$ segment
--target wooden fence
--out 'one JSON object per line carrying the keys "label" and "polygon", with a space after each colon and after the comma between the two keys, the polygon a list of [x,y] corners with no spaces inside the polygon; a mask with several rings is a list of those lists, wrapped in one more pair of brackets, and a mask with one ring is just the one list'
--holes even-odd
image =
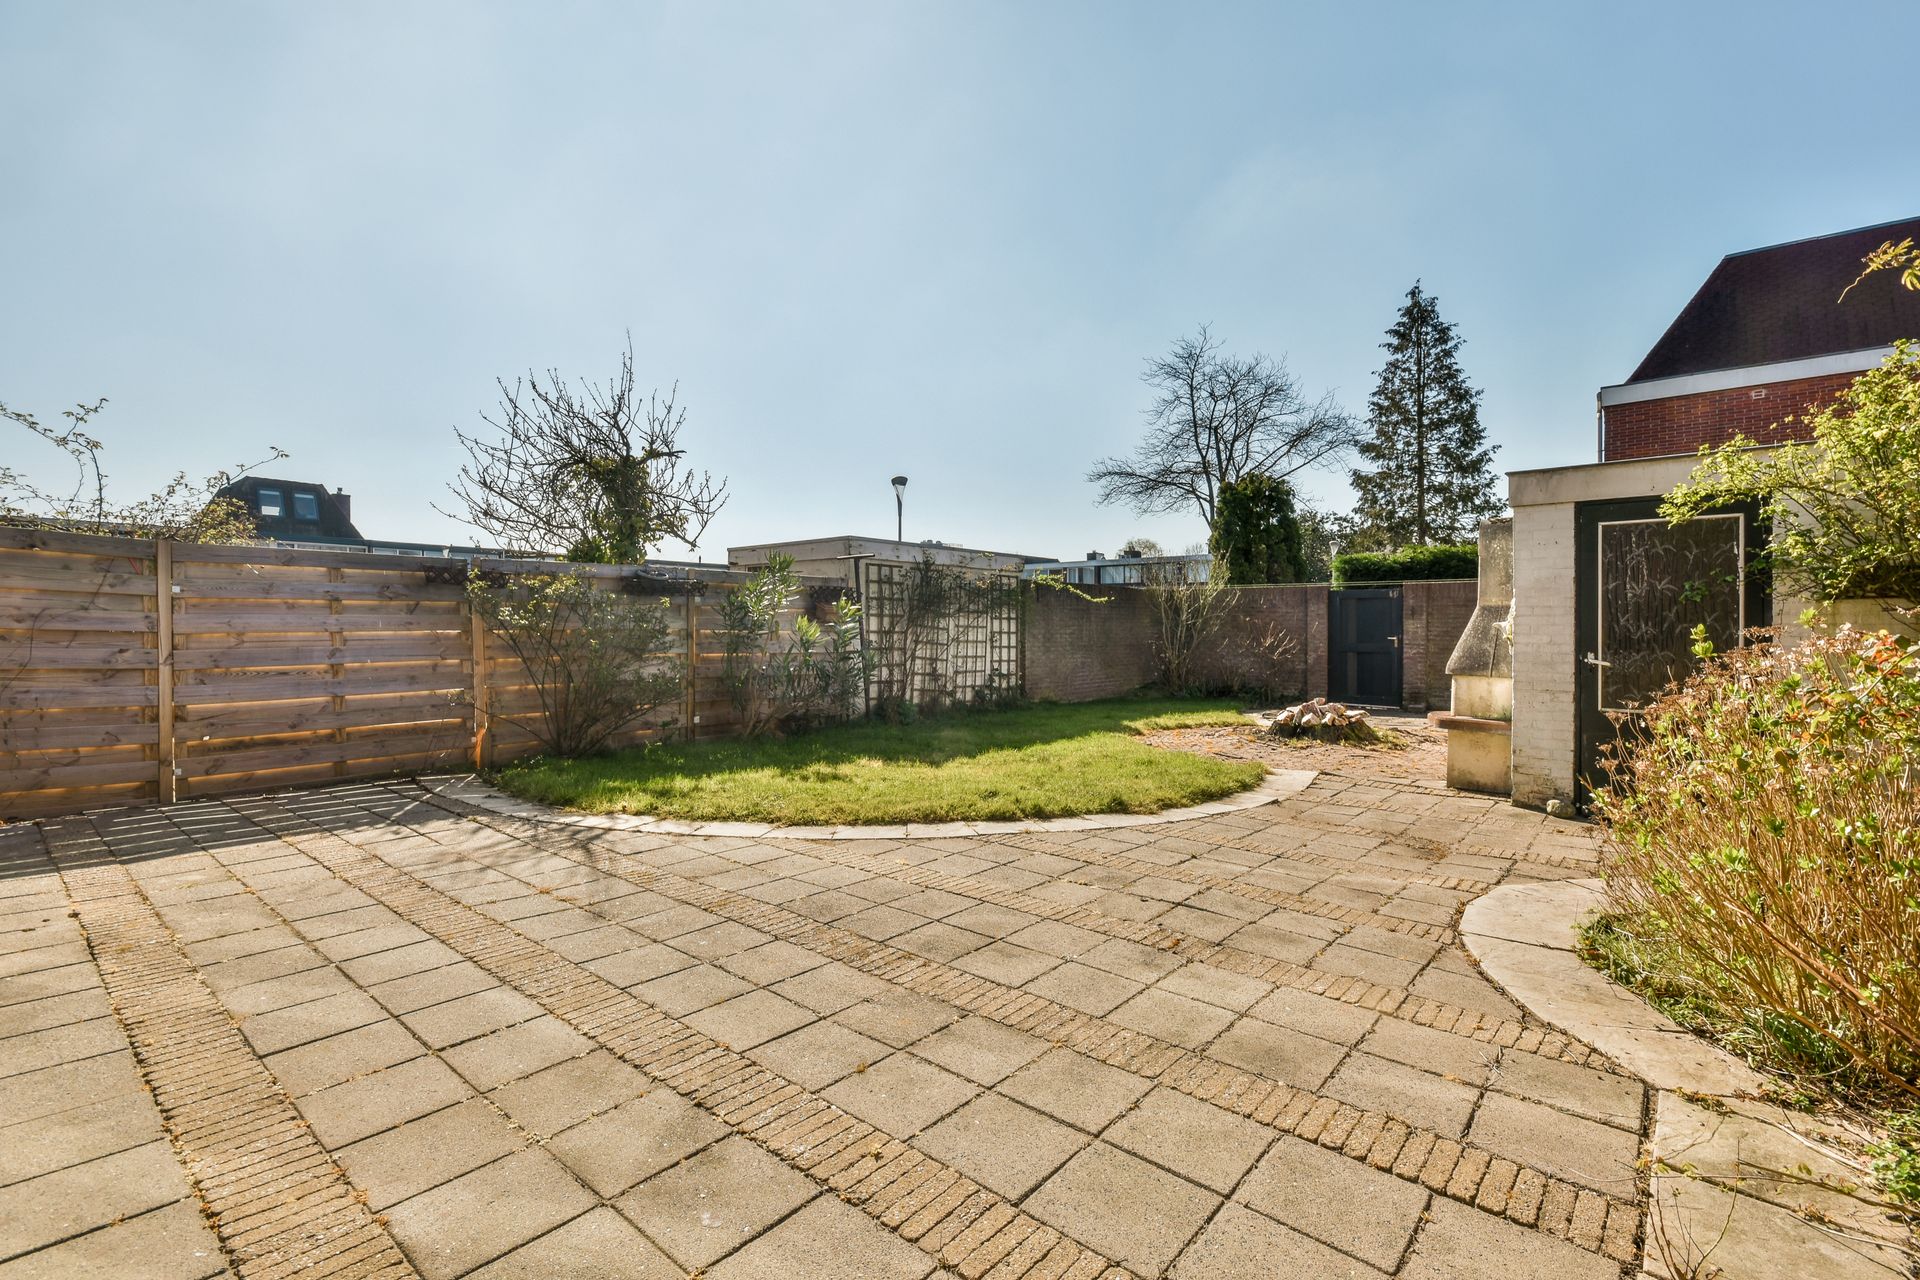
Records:
{"label": "wooden fence", "polygon": [[[280,549],[272,546],[210,546],[0,528],[0,819],[506,760],[534,749],[535,737],[512,722],[538,707],[522,667],[479,623],[465,601],[468,561]],[[638,575],[669,599],[674,653],[688,664],[680,702],[623,733],[615,745],[654,739],[669,731],[702,736],[727,732],[733,713],[720,679],[715,600],[747,576],[718,569],[664,579],[632,567],[559,565],[520,560],[479,560],[471,567],[484,571],[583,570],[617,591]],[[782,615],[787,624],[807,605],[803,597]]]}

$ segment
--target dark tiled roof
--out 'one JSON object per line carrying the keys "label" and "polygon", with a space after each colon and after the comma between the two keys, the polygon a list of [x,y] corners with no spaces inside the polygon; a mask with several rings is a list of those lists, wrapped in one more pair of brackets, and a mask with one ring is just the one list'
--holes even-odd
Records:
{"label": "dark tiled roof", "polygon": [[[220,496],[232,496],[245,504],[254,518],[256,530],[261,536],[281,539],[320,538],[359,540],[361,536],[341,502],[322,484],[248,475],[220,489]],[[292,496],[296,493],[315,495],[316,518],[311,520],[298,519]],[[277,491],[281,512],[277,516],[261,514],[259,494],[262,489]]]}
{"label": "dark tiled roof", "polygon": [[1920,293],[1903,289],[1892,271],[1876,274],[1838,303],[1839,294],[1860,272],[1862,258],[1885,242],[1920,237],[1920,217],[1730,255],[1724,258],[1634,372],[1629,383],[1717,370],[1765,364],[1885,346],[1899,338],[1920,338]]}

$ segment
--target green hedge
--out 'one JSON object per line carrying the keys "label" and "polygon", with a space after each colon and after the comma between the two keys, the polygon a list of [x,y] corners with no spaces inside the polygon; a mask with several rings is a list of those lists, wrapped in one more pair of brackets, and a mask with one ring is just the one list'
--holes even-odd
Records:
{"label": "green hedge", "polygon": [[1468,579],[1478,577],[1477,544],[1414,547],[1391,553],[1348,552],[1335,557],[1332,568],[1333,585],[1439,579]]}

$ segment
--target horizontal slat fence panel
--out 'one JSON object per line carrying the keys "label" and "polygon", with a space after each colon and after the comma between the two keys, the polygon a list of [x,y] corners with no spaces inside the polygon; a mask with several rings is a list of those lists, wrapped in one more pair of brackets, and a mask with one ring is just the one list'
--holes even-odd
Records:
{"label": "horizontal slat fence panel", "polygon": [[[489,559],[463,561],[256,546],[207,547],[74,533],[0,528],[0,820],[506,760],[540,751],[538,694],[522,664],[497,637],[479,636],[463,583],[466,573],[581,573],[601,589],[663,599],[671,627],[660,656],[688,673],[680,696],[626,725],[608,744],[614,747],[733,732],[739,719],[725,692],[718,601],[748,575],[718,569],[665,575],[643,568]],[[779,615],[785,633],[808,606],[803,594]]]}
{"label": "horizontal slat fence panel", "polygon": [[100,804],[151,801],[159,796],[157,612],[160,602],[154,544],[117,539],[88,540],[69,534],[42,535],[0,529],[0,817],[67,812]]}

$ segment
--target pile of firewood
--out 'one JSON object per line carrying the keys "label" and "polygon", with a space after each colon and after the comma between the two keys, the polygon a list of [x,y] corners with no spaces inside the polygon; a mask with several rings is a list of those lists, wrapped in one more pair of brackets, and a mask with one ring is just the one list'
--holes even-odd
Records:
{"label": "pile of firewood", "polygon": [[1369,742],[1377,740],[1380,736],[1370,723],[1368,711],[1320,698],[1316,698],[1278,711],[1269,723],[1268,732],[1276,736],[1290,738],[1310,738],[1331,742]]}

